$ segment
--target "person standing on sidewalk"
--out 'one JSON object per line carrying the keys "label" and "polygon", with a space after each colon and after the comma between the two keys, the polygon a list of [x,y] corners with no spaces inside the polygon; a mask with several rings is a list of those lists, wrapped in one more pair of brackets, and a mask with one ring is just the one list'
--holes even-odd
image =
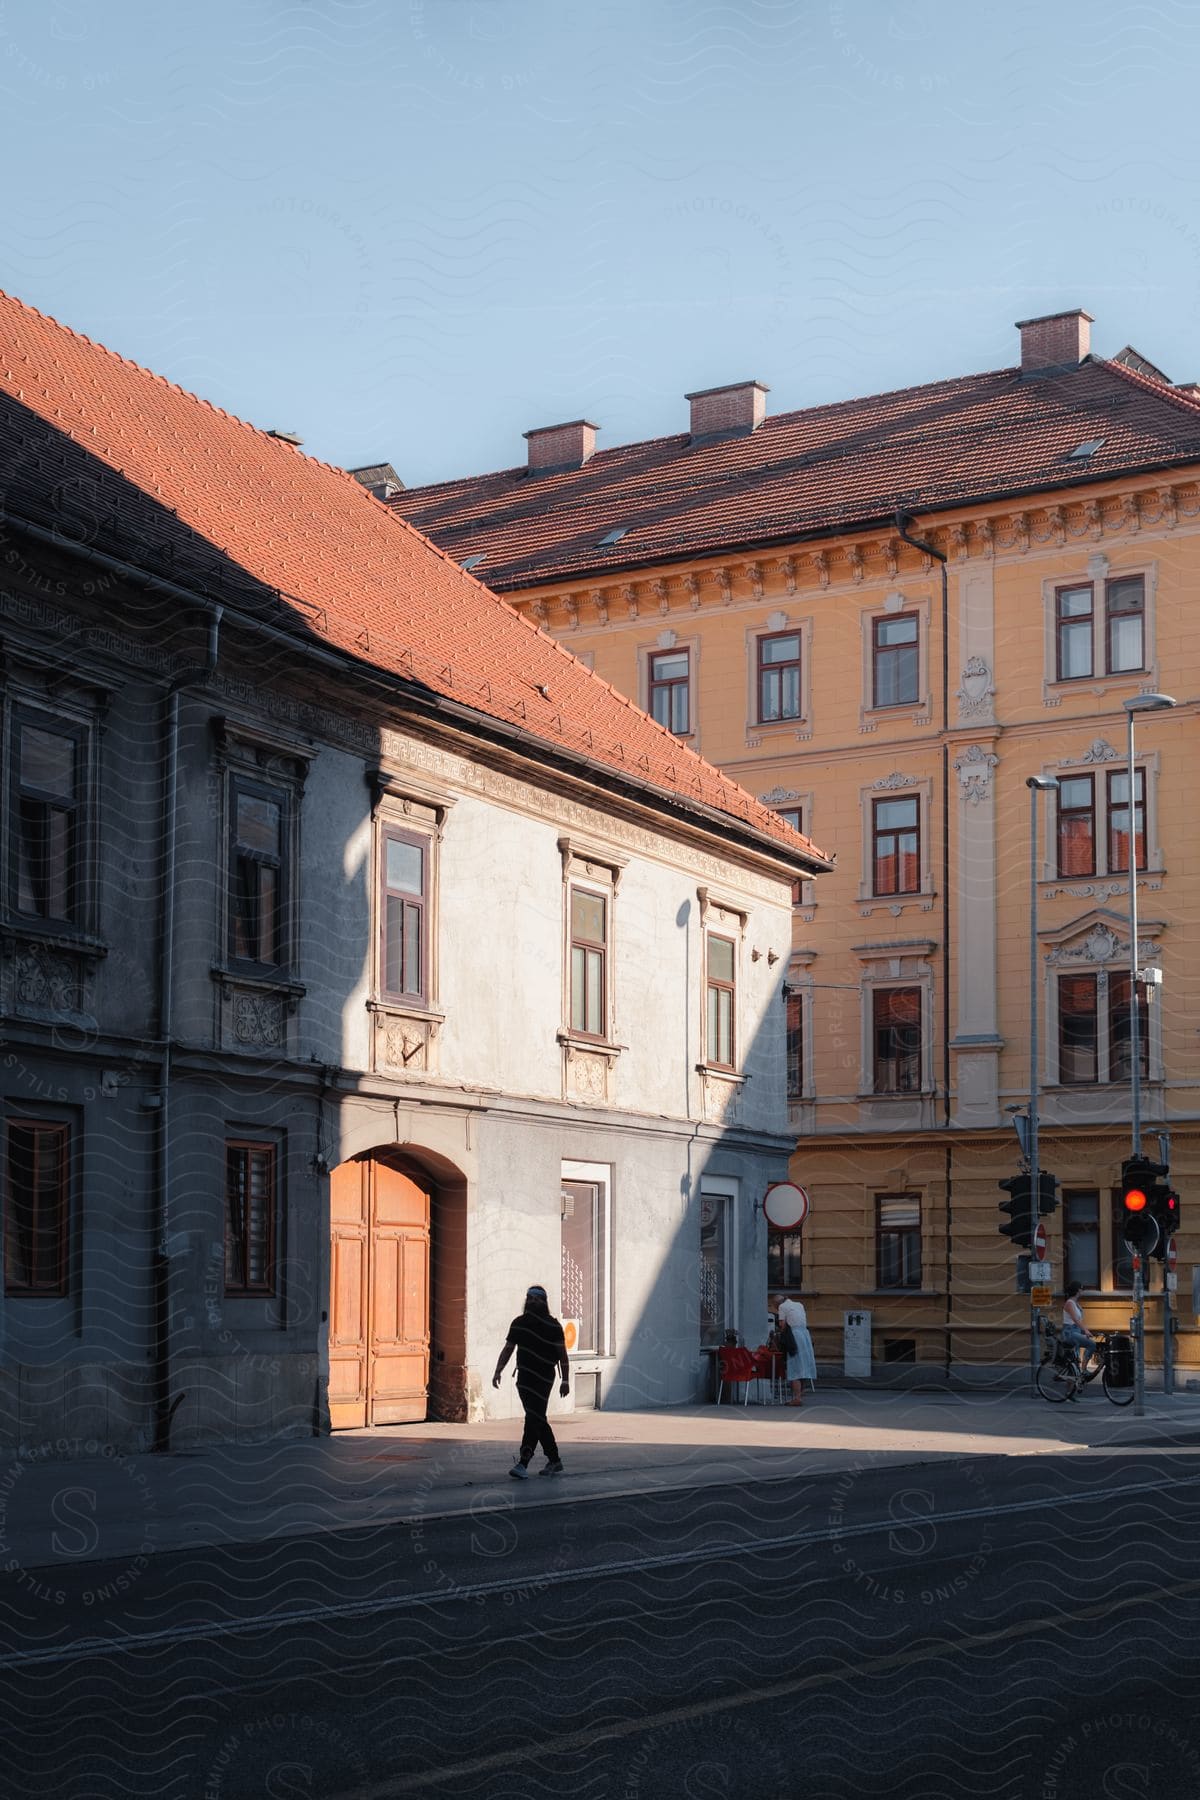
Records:
{"label": "person standing on sidewalk", "polygon": [[561,1323],[550,1314],[546,1289],[535,1285],[526,1290],[524,1312],[512,1321],[493,1378],[493,1388],[499,1388],[502,1372],[515,1351],[517,1388],[524,1410],[525,1420],[519,1458],[508,1473],[516,1479],[528,1479],[533,1453],[540,1443],[547,1457],[542,1475],[561,1475],[564,1467],[546,1414],[556,1365],[561,1375],[560,1395],[565,1398],[569,1393],[569,1362]]}
{"label": "person standing on sidewalk", "polygon": [[787,1347],[786,1375],[791,1385],[792,1397],[788,1404],[794,1406],[803,1405],[803,1383],[806,1378],[815,1389],[816,1372],[815,1351],[807,1323],[806,1309],[800,1302],[777,1295],[773,1299],[780,1335],[785,1334],[785,1328],[790,1328],[794,1347]]}

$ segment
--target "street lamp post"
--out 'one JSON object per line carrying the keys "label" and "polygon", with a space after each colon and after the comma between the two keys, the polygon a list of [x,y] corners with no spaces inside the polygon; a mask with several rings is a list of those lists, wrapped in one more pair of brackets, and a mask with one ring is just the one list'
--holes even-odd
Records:
{"label": "street lamp post", "polygon": [[[1127,848],[1129,931],[1129,1035],[1131,1103],[1131,1155],[1141,1156],[1140,1055],[1140,1008],[1138,998],[1138,920],[1135,785],[1135,717],[1138,713],[1162,711],[1175,707],[1176,699],[1160,693],[1141,693],[1123,701],[1127,719],[1127,745],[1128,815]],[[1131,1322],[1135,1351],[1135,1415],[1144,1414],[1145,1361],[1144,1318],[1145,1285],[1140,1256],[1135,1267],[1133,1290],[1135,1316]],[[1164,1281],[1163,1308],[1164,1367],[1169,1367],[1172,1320]]]}
{"label": "street lamp post", "polygon": [[[1040,1215],[1040,1176],[1038,1099],[1040,1084],[1038,949],[1037,925],[1038,913],[1038,884],[1037,809],[1039,792],[1058,790],[1059,782],[1054,777],[1030,776],[1026,779],[1030,794],[1030,935],[1029,942],[1030,1058],[1027,1146],[1031,1191],[1032,1216],[1036,1220]],[[1041,1310],[1034,1306],[1031,1311],[1031,1385],[1035,1392],[1040,1351]]]}

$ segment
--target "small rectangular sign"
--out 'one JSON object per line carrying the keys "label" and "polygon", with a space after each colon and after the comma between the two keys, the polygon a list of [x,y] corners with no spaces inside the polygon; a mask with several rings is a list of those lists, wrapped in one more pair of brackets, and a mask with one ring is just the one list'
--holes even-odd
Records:
{"label": "small rectangular sign", "polygon": [[1177,1272],[1171,1271],[1167,1271],[1164,1278],[1166,1291],[1173,1294],[1178,1291],[1178,1277]]}
{"label": "small rectangular sign", "polygon": [[872,1314],[867,1311],[844,1312],[843,1372],[845,1377],[870,1379],[872,1375]]}
{"label": "small rectangular sign", "polygon": [[1031,1285],[1040,1286],[1048,1286],[1052,1284],[1053,1276],[1052,1264],[1047,1260],[1031,1260],[1029,1265],[1028,1276]]}
{"label": "small rectangular sign", "polygon": [[1050,1307],[1052,1301],[1052,1290],[1049,1285],[1033,1286],[1031,1293],[1031,1305],[1038,1308]]}

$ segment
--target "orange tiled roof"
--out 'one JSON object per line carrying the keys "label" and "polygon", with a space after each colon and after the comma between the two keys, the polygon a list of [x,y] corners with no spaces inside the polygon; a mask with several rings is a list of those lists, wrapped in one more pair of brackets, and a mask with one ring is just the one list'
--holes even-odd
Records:
{"label": "orange tiled roof", "polygon": [[625,783],[718,810],[808,864],[825,866],[819,852],[730,779],[690,750],[407,525],[398,532],[396,518],[349,474],[318,461],[0,293],[0,504],[6,514],[63,525],[88,543],[175,581],[252,610],[267,603],[280,623],[504,724],[536,754],[570,752],[604,766]]}
{"label": "orange tiled roof", "polygon": [[[458,560],[484,554],[476,572],[498,593],[557,580],[886,524],[899,506],[922,513],[1200,461],[1200,404],[1189,395],[1121,364],[1090,358],[1070,372],[1029,380],[1011,368],[769,417],[750,435],[693,441],[685,434],[598,451],[582,469],[531,475],[519,468],[406,490],[388,503]],[[1099,437],[1104,443],[1085,463],[1070,457],[1077,445]],[[620,527],[626,534],[612,547],[598,548],[599,538]]]}

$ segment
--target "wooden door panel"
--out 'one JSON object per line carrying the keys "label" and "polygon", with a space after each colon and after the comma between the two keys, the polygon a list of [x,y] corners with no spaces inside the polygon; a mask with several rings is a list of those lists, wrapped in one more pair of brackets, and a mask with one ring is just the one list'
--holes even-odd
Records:
{"label": "wooden door panel", "polygon": [[368,1254],[369,1250],[368,1199],[364,1165],[350,1163],[334,1170],[331,1180],[331,1215],[329,1397],[331,1429],[344,1429],[366,1425],[368,1412]]}
{"label": "wooden door panel", "polygon": [[428,1289],[429,1238],[427,1229],[401,1231],[385,1228],[375,1230],[372,1241],[374,1284],[374,1317],[372,1337],[371,1416],[375,1424],[422,1420],[426,1417],[429,1370],[429,1322]]}
{"label": "wooden door panel", "polygon": [[332,1427],[423,1421],[427,1415],[430,1350],[430,1196],[416,1182],[381,1163],[367,1161],[339,1166],[331,1180],[331,1295],[329,1396]]}

